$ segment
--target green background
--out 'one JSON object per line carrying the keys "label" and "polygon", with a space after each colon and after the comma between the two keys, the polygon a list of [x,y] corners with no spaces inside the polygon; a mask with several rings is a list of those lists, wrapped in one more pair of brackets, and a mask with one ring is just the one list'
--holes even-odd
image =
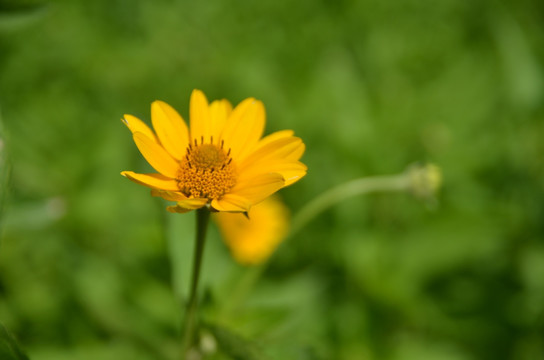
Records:
{"label": "green background", "polygon": [[[267,132],[293,128],[308,146],[303,161],[310,167],[307,177],[281,194],[293,213],[328,188],[358,177],[399,173],[415,161],[433,162],[442,168],[445,182],[436,205],[431,207],[405,193],[384,193],[349,199],[328,210],[280,248],[246,298],[234,291],[256,272],[236,265],[212,227],[204,258],[203,309],[209,330],[204,337],[219,348],[210,359],[386,359],[399,360],[544,359],[544,76],[544,3],[536,1],[381,0],[349,1],[169,1],[165,0],[21,1],[0,0],[1,227],[0,262],[0,321],[12,332],[31,359],[173,359],[177,356],[182,309],[172,292],[182,297],[191,260],[194,214],[172,215],[145,189],[118,175],[121,170],[148,170],[120,119],[125,112],[149,121],[150,103],[158,98],[172,104],[187,120],[189,95],[194,87],[203,90],[210,99],[227,98],[234,104],[251,95],[263,101],[267,110]],[[174,253],[174,265],[170,266],[169,249]]]}

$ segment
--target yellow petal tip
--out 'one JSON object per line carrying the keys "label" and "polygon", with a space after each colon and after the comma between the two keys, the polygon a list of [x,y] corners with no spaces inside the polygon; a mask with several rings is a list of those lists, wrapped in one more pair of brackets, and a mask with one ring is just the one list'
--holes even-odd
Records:
{"label": "yellow petal tip", "polygon": [[152,107],[157,105],[161,105],[165,104],[165,102],[160,100],[154,100],[151,105]]}

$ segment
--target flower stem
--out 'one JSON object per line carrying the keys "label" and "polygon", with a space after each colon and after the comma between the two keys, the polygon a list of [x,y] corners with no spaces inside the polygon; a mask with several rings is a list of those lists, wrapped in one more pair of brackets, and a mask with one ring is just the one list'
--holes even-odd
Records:
{"label": "flower stem", "polygon": [[332,206],[348,198],[358,195],[379,191],[396,191],[407,190],[410,186],[410,180],[406,173],[397,175],[385,176],[378,176],[361,178],[344,183],[328,190],[308,203],[297,213],[293,219],[289,238],[301,229],[309,222],[323,211]]}
{"label": "flower stem", "polygon": [[[400,174],[387,176],[377,176],[360,178],[343,183],[326,191],[309,202],[300,210],[293,217],[291,228],[287,238],[291,238],[299,231],[323,211],[349,198],[359,195],[382,191],[404,191],[409,189],[411,184],[409,173],[405,172]],[[242,280],[238,282],[231,292],[231,295],[224,305],[222,316],[227,317],[232,313],[247,296],[253,287],[265,271],[270,261],[268,261],[247,272]]]}
{"label": "flower stem", "polygon": [[210,212],[206,207],[196,210],[196,235],[192,279],[185,319],[185,324],[182,359],[183,357],[185,359],[187,353],[190,349],[194,342],[196,328],[197,298],[197,292],[204,247],[208,222],[209,222]]}

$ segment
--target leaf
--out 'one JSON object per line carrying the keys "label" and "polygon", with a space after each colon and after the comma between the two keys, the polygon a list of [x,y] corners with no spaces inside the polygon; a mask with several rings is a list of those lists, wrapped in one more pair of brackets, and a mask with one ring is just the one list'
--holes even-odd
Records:
{"label": "leaf", "polygon": [[30,360],[20,349],[14,338],[2,324],[0,324],[0,359],[5,360]]}

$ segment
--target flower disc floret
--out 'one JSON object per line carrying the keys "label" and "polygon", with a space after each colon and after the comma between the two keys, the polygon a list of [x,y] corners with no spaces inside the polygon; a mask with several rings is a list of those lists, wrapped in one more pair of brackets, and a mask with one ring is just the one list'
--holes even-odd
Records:
{"label": "flower disc floret", "polygon": [[185,158],[181,162],[177,177],[179,190],[188,197],[191,196],[197,198],[217,199],[229,191],[236,183],[236,173],[232,158],[229,157],[230,151],[225,152],[222,145],[219,146],[212,143],[206,144],[202,140],[200,145],[196,141],[188,146]]}

